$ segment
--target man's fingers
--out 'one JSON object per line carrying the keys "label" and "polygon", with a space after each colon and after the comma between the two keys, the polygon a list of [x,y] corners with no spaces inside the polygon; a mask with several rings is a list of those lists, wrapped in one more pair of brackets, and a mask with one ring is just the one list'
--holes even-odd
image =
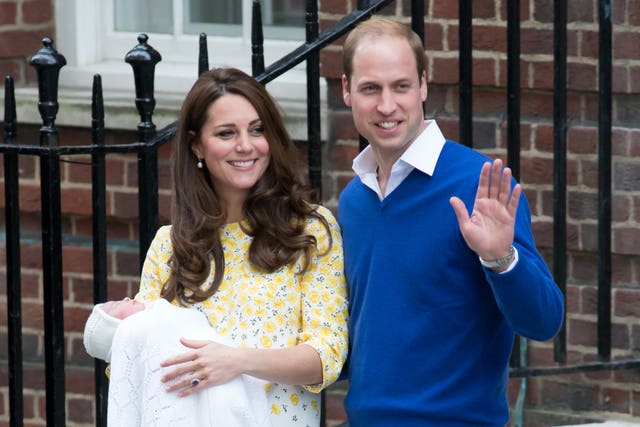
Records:
{"label": "man's fingers", "polygon": [[466,207],[464,203],[460,198],[454,196],[450,198],[450,203],[453,208],[457,218],[460,227],[469,220],[469,216]]}

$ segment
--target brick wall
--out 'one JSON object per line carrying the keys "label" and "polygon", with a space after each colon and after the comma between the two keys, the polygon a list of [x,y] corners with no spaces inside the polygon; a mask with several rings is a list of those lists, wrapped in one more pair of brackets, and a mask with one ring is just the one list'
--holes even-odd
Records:
{"label": "brick wall", "polygon": [[[568,339],[569,361],[596,360],[595,330],[597,261],[597,17],[596,0],[573,0],[569,5],[568,56],[569,81],[568,180]],[[613,353],[615,357],[637,355],[640,348],[640,257],[640,166],[636,158],[640,148],[640,4],[634,0],[618,0],[614,2],[613,213]],[[553,57],[552,0],[522,0],[522,78],[521,179],[533,211],[533,227],[539,248],[549,257],[552,244]],[[65,300],[67,413],[68,426],[94,425],[93,364],[81,345],[82,328],[92,306],[92,258],[88,237],[91,233],[89,167],[79,163],[89,158],[63,158],[62,168],[64,231],[73,237],[63,250]],[[640,419],[640,373],[634,370],[544,377],[526,380],[525,426],[545,426],[564,421],[580,421],[612,416]],[[37,234],[40,228],[39,167],[37,160],[27,157],[20,160],[23,245],[22,260],[24,267],[22,281],[25,372],[25,426],[43,425],[45,410],[43,354],[41,251]],[[493,156],[505,156],[506,137],[506,0],[475,0],[474,5],[474,140],[476,147]],[[110,155],[107,159],[109,257],[108,262],[109,298],[118,298],[136,293],[138,279],[137,228],[137,159],[132,155]],[[425,29],[429,71],[428,116],[437,118],[447,138],[458,139],[457,1],[424,0],[427,17]],[[13,75],[17,85],[33,82],[35,75],[26,58],[40,48],[42,37],[53,35],[52,0],[0,0],[0,73]],[[351,161],[359,149],[349,110],[343,106],[339,81],[341,73],[340,40],[322,52],[322,72],[328,81],[329,133],[323,152],[323,188],[325,204],[335,209],[339,192],[351,177]],[[8,424],[8,402],[6,280],[3,273],[0,277],[0,427]],[[356,7],[357,0],[321,0],[321,27],[325,28]],[[338,425],[344,418],[342,402],[348,384],[334,384],[327,394],[328,425]],[[168,222],[169,204],[167,150],[163,147],[160,160],[161,222]],[[552,364],[551,343],[529,344],[529,365]],[[62,144],[87,144],[91,139],[89,129],[59,128]],[[397,1],[382,12],[408,23],[408,1]],[[107,143],[136,141],[135,132],[107,131]],[[19,142],[37,142],[38,126],[19,126]],[[522,380],[513,380],[509,400],[514,403]]]}

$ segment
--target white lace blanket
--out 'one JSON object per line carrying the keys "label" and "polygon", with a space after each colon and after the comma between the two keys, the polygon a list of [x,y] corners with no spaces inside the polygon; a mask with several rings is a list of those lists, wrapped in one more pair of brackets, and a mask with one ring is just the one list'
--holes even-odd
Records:
{"label": "white lace blanket", "polygon": [[176,307],[161,299],[151,304],[143,311],[126,318],[117,329],[112,345],[108,407],[108,427],[204,427],[216,426],[233,427],[269,427],[269,409],[264,387],[265,381],[244,375],[220,386],[208,388],[197,394],[182,398],[175,393],[166,392],[160,380],[165,368],[160,368],[160,362],[168,357],[190,350],[180,344],[179,337],[221,341],[202,314],[195,310]]}

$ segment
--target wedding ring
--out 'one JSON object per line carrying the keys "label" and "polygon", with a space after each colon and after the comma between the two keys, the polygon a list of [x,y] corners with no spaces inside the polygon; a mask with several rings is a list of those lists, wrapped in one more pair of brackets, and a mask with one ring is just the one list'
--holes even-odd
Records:
{"label": "wedding ring", "polygon": [[190,383],[192,387],[196,387],[200,382],[201,381],[197,378],[193,378]]}

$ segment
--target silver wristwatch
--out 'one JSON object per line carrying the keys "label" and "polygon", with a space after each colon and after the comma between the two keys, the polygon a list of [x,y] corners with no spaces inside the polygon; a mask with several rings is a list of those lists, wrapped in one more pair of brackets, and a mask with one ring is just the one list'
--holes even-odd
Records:
{"label": "silver wristwatch", "polygon": [[485,260],[481,257],[479,257],[480,262],[483,267],[491,269],[501,269],[505,267],[510,265],[513,261],[515,256],[515,249],[512,244],[509,249],[508,253],[505,257],[495,260]]}

